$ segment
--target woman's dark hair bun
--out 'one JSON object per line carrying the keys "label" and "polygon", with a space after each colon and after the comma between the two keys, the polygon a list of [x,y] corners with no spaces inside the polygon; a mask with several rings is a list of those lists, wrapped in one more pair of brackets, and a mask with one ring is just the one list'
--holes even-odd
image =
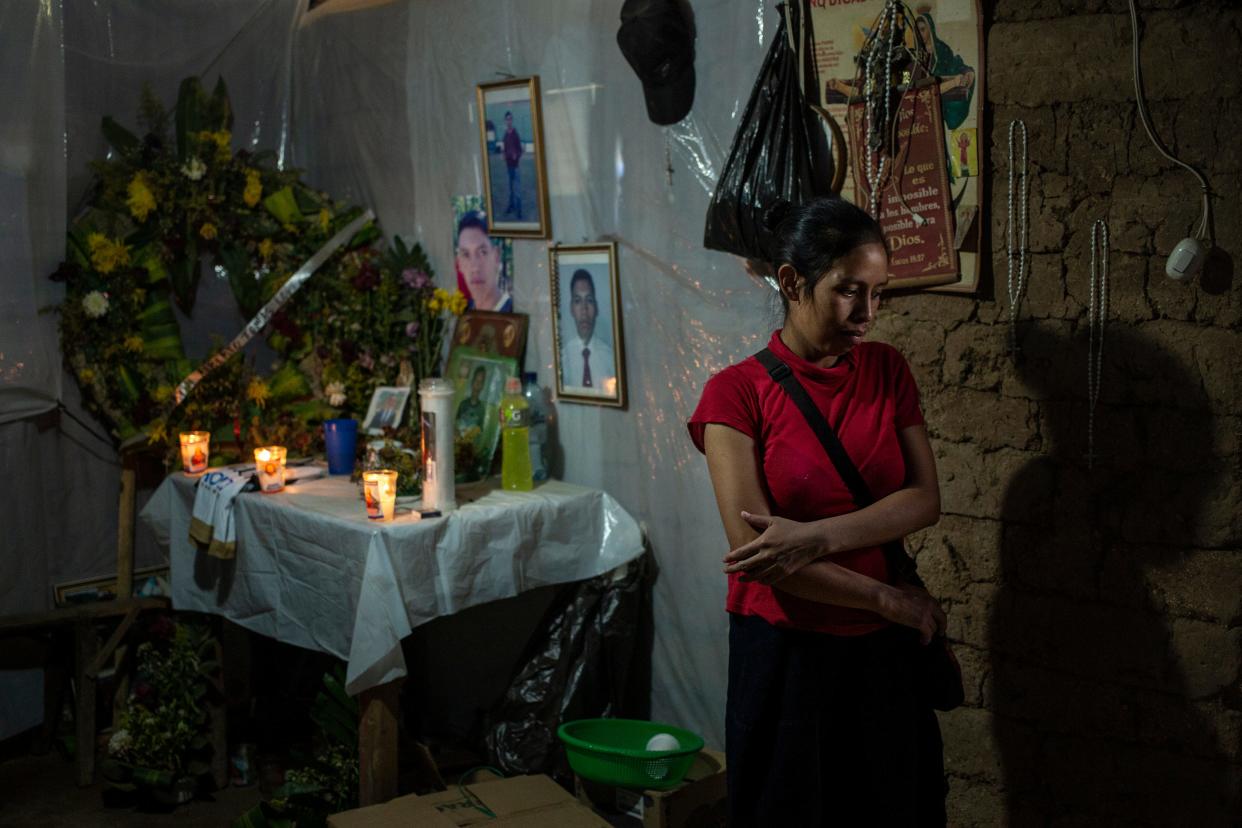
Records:
{"label": "woman's dark hair bun", "polygon": [[794,205],[790,201],[783,199],[778,199],[767,210],[764,217],[764,225],[769,232],[775,234],[783,221],[789,214]]}
{"label": "woman's dark hair bun", "polygon": [[[838,197],[819,197],[796,205],[783,201],[774,204],[767,215],[769,221],[776,220],[773,229],[775,247],[772,262],[774,272],[787,263],[805,278],[804,289],[809,292],[837,260],[863,244],[872,243],[884,244],[883,231],[874,218],[855,205]],[[782,293],[782,300],[788,311],[787,298]]]}

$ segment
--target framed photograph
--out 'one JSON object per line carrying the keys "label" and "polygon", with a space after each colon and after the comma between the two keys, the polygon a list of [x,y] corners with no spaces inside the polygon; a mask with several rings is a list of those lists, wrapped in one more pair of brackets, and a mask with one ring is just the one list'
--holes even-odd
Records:
{"label": "framed photograph", "polygon": [[491,236],[546,239],[550,237],[550,228],[538,76],[477,85],[477,96],[487,215],[491,217]]}
{"label": "framed photograph", "polygon": [[402,423],[411,388],[405,386],[379,386],[374,391],[362,426],[365,432],[380,433],[384,427],[396,428]]}
{"label": "framed photograph", "polygon": [[483,197],[478,195],[460,195],[452,197],[454,238],[453,247],[458,290],[467,297],[469,309],[512,313],[514,277],[512,239],[491,236]]}
{"label": "framed photograph", "polygon": [[481,311],[466,311],[457,321],[454,331],[451,348],[469,348],[482,355],[497,355],[515,358],[520,364],[525,347],[528,319],[526,314],[500,313]]}
{"label": "framed photograph", "polygon": [[[112,600],[116,598],[116,575],[77,580],[53,585],[54,606],[60,608],[98,601]],[[170,596],[170,571],[168,565],[134,569],[133,575],[133,596],[138,597]]]}
{"label": "framed photograph", "polygon": [[516,357],[502,355],[492,348],[481,349],[469,344],[459,346],[455,340],[451,348],[445,371],[446,378],[455,385],[451,409],[454,413],[455,455],[455,482],[464,483],[482,479],[489,474],[500,435],[499,409],[506,379],[518,374],[518,361]]}
{"label": "framed photograph", "polygon": [[578,245],[555,245],[549,248],[549,263],[557,398],[569,401],[620,407],[626,406],[624,351],[615,242]]}

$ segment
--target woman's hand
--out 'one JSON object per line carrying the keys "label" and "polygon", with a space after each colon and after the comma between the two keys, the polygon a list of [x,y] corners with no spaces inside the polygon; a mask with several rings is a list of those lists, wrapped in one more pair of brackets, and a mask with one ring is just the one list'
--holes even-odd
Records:
{"label": "woman's hand", "polygon": [[740,573],[742,579],[770,585],[792,574],[811,561],[823,554],[822,541],[814,525],[766,515],[757,515],[743,510],[740,515],[751,527],[760,532],[759,537],[730,551],[724,559],[726,573]]}
{"label": "woman's hand", "polygon": [[935,600],[923,589],[907,584],[898,584],[885,590],[881,597],[878,610],[881,616],[892,622],[913,628],[919,631],[922,644],[927,645],[936,633],[945,630],[946,616]]}

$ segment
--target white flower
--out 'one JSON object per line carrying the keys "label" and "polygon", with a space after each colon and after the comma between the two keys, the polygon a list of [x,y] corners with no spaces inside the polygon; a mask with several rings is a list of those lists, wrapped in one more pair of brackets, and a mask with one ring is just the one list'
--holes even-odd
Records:
{"label": "white flower", "polygon": [[327,395],[329,404],[334,407],[340,407],[345,403],[346,399],[345,387],[342,382],[331,382],[326,386],[325,391]]}
{"label": "white flower", "polygon": [[120,729],[113,733],[108,742],[108,750],[111,755],[120,755],[126,752],[132,745],[132,738],[126,729]]}
{"label": "white flower", "polygon": [[82,299],[83,310],[89,318],[98,318],[104,315],[107,311],[109,307],[109,301],[106,295],[99,291],[90,291]]}
{"label": "white flower", "polygon": [[196,157],[192,157],[189,162],[181,167],[181,171],[185,176],[191,180],[196,181],[200,180],[206,172],[206,167],[204,163]]}

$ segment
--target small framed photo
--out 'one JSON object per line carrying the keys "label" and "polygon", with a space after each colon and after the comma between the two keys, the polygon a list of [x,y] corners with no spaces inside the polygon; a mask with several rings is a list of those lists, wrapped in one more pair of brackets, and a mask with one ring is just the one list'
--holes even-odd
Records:
{"label": "small framed photo", "polygon": [[363,429],[370,433],[380,433],[384,427],[396,428],[402,423],[411,388],[402,386],[380,386],[374,390],[367,413],[363,422]]}
{"label": "small framed photo", "polygon": [[546,239],[550,237],[550,228],[538,76],[477,85],[477,95],[487,214],[490,218],[490,234],[494,236]]}
{"label": "small framed photo", "polygon": [[[117,596],[117,575],[113,575],[55,584],[53,588],[54,605],[59,608],[100,601],[115,600]],[[170,571],[167,565],[134,569],[133,575],[133,597],[145,597],[170,596]]]}
{"label": "small framed photo", "polygon": [[471,345],[459,345],[454,341],[446,364],[445,375],[453,384],[452,410],[454,414],[455,454],[455,481],[461,483],[476,481],[488,476],[500,437],[499,409],[507,377],[518,375],[518,363],[515,357],[499,355],[493,348],[478,349]]}
{"label": "small framed photo", "polygon": [[479,355],[497,355],[515,358],[520,362],[525,348],[528,319],[526,314],[503,313],[482,311],[465,311],[456,323],[450,349],[469,348]]}
{"label": "small framed photo", "polygon": [[621,308],[615,242],[577,245],[555,245],[549,248],[549,263],[557,397],[562,400],[608,406],[624,407],[626,397]]}

